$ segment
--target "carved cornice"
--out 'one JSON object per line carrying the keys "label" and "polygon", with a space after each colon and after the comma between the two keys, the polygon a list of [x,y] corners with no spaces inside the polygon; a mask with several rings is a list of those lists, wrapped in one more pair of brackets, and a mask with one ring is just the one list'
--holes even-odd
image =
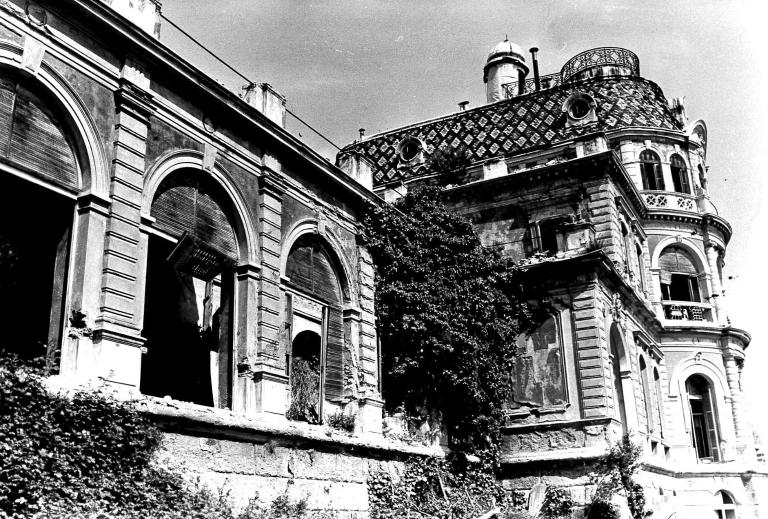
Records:
{"label": "carved cornice", "polygon": [[118,111],[126,111],[147,123],[154,110],[152,103],[153,96],[148,92],[127,79],[121,78],[119,81],[119,87],[115,94],[115,100]]}

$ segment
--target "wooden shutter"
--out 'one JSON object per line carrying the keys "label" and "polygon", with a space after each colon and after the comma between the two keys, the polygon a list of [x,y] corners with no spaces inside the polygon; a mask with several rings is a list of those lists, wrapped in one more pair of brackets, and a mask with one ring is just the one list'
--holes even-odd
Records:
{"label": "wooden shutter", "polygon": [[151,214],[156,218],[156,227],[178,237],[185,232],[230,258],[237,258],[237,248],[234,231],[224,211],[210,192],[210,188],[201,184],[190,175],[182,174],[178,177],[170,177],[168,186],[164,183],[158,191],[152,206]]}
{"label": "wooden shutter", "polygon": [[341,309],[330,307],[327,310],[327,330],[326,347],[325,370],[325,398],[329,400],[335,400],[341,398],[343,394],[344,379],[343,366],[344,332],[344,327]]}
{"label": "wooden shutter", "polygon": [[63,122],[45,102],[14,80],[3,78],[0,82],[0,156],[9,161],[28,170],[33,174],[46,178],[61,186],[69,188],[77,188],[79,184],[76,158],[74,150],[65,135]]}
{"label": "wooden shutter", "polygon": [[336,273],[329,256],[321,246],[307,239],[300,239],[293,247],[289,255],[286,266],[286,274],[293,286],[329,304],[337,306],[341,305],[340,287]]}
{"label": "wooden shutter", "polygon": [[697,275],[697,270],[690,256],[683,250],[676,248],[670,248],[664,250],[661,255],[659,261],[659,266],[661,270],[670,273],[676,273],[693,275]]}

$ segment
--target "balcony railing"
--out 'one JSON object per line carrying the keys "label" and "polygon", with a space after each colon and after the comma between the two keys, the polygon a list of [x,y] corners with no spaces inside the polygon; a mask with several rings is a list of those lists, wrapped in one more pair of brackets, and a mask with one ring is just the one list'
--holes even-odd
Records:
{"label": "balcony railing", "polygon": [[[522,82],[522,91],[520,90],[521,86],[521,82],[513,82],[502,85],[504,96],[507,99],[535,91],[535,78],[529,78]],[[540,84],[541,90],[552,88],[560,84],[560,73],[555,73],[553,74],[545,75],[540,77]]]}
{"label": "balcony railing", "polygon": [[628,73],[632,75],[639,75],[639,59],[634,53],[626,49],[615,47],[602,47],[591,49],[578,54],[567,61],[561,70],[561,81],[565,82],[581,72],[593,68],[607,66],[626,68]]}
{"label": "balcony railing", "polygon": [[643,193],[644,201],[649,208],[671,209],[695,212],[699,212],[695,196],[679,193],[661,192],[649,192],[647,191]]}
{"label": "balcony railing", "polygon": [[662,301],[665,318],[668,320],[686,322],[698,321],[699,322],[714,322],[711,305],[697,302],[677,301]]}

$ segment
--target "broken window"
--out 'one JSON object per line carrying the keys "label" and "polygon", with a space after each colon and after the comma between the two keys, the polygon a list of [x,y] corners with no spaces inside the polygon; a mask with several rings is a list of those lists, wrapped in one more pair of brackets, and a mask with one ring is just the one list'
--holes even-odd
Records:
{"label": "broken window", "polygon": [[288,290],[286,294],[286,326],[290,340],[286,345],[287,366],[291,391],[291,401],[287,414],[289,419],[318,423],[322,421],[323,401],[336,401],[343,395],[343,363],[344,329],[342,317],[342,291],[337,268],[334,258],[325,245],[311,235],[304,235],[295,242],[289,254],[286,265],[286,274]]}
{"label": "broken window", "polygon": [[655,152],[645,149],[640,154],[640,166],[643,188],[643,190],[664,190],[665,188],[660,160],[658,156]]}
{"label": "broken window", "polygon": [[570,222],[570,217],[560,217],[548,218],[539,222],[538,225],[540,244],[540,252],[552,255],[565,249],[563,231],[566,224]]}
{"label": "broken window", "polygon": [[720,434],[714,404],[714,397],[711,385],[705,378],[699,375],[692,375],[686,382],[686,388],[691,416],[691,423],[693,443],[698,459],[705,461],[720,461],[719,440]]}
{"label": "broken window", "polygon": [[141,390],[145,394],[176,399],[214,407],[230,407],[233,369],[232,341],[234,286],[234,269],[237,248],[233,229],[225,213],[225,198],[211,179],[204,177],[202,171],[182,171],[169,176],[160,186],[153,201],[151,214],[156,220],[154,227],[159,232],[150,236],[147,261],[144,325],[147,352],[142,359]]}
{"label": "broken window", "polygon": [[525,333],[521,333],[517,340],[517,353],[514,366],[514,387],[510,405],[513,409],[523,407],[553,407],[562,406],[567,403],[567,397],[565,381],[562,345],[557,317],[550,315],[535,330]]}
{"label": "broken window", "polygon": [[673,154],[670,160],[671,176],[672,174],[673,186],[675,191],[687,194],[691,194],[690,183],[687,168],[683,159],[678,154]]}

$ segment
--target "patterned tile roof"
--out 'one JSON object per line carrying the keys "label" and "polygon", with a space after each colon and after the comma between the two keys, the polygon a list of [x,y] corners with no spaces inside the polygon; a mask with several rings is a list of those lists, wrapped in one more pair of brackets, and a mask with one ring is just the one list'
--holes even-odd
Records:
{"label": "patterned tile roof", "polygon": [[[357,151],[374,165],[374,186],[414,177],[416,173],[408,168],[398,167],[399,159],[397,146],[405,136],[415,136],[425,143],[427,154],[442,146],[456,147],[463,145],[469,152],[473,161],[481,161],[495,157],[513,155],[542,148],[586,134],[629,127],[642,127],[671,130],[682,130],[669,108],[661,89],[650,81],[637,77],[610,77],[563,84],[551,89],[540,91],[376,135],[343,148],[339,155]],[[596,102],[597,122],[579,127],[566,127],[566,119],[561,110],[564,102],[570,95],[577,92],[589,93]]]}

